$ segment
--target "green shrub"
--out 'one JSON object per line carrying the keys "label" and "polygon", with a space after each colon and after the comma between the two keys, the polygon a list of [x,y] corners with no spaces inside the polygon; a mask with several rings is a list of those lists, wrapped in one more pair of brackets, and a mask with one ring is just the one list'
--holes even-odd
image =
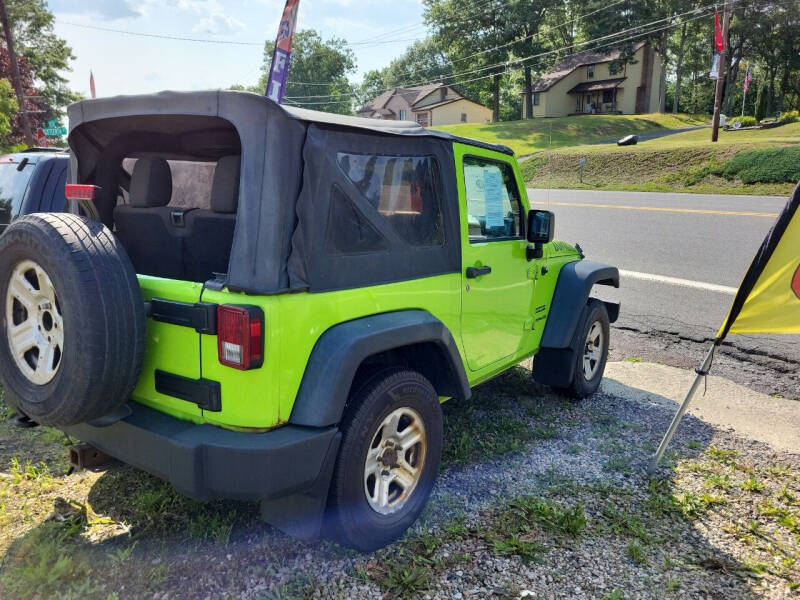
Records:
{"label": "green shrub", "polygon": [[800,180],[800,145],[787,147],[745,151],[734,156],[725,166],[722,172],[723,176],[729,179],[739,178],[744,184],[757,183],[793,183]]}
{"label": "green shrub", "polygon": [[785,123],[792,123],[800,121],[800,113],[797,109],[792,111],[788,111],[781,114],[780,119],[782,121]]}
{"label": "green shrub", "polygon": [[741,127],[750,127],[758,125],[755,117],[747,115],[748,116],[738,116],[729,120],[732,127],[734,123],[741,123]]}

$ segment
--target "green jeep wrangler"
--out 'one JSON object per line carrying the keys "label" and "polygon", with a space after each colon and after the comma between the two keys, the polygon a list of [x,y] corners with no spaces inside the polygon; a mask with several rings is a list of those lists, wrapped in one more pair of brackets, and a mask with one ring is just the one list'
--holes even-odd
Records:
{"label": "green jeep wrangler", "polygon": [[216,91],[145,95],[81,101],[69,107],[71,162],[67,198],[85,214],[33,214],[14,222],[0,238],[0,296],[4,303],[0,372],[8,403],[32,420],[57,427],[107,454],[169,481],[178,490],[196,499],[229,498],[260,501],[264,519],[297,536],[329,535],[359,550],[372,550],[395,540],[420,515],[436,479],[443,442],[441,400],[470,397],[470,388],[534,355],[533,379],[579,398],[593,394],[602,378],[608,350],[610,321],[616,320],[620,306],[589,297],[594,285],[619,286],[617,268],[584,260],[579,247],[552,240],[553,215],[532,209],[512,151],[404,122],[361,119],[280,106],[256,94]]}

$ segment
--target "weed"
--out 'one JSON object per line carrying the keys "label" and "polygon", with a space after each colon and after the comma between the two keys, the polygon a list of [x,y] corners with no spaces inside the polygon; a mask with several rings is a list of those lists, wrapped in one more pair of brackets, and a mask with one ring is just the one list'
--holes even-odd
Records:
{"label": "weed", "polygon": [[643,361],[643,359],[644,358],[636,356],[638,357],[626,357],[623,362],[635,363],[639,363]]}
{"label": "weed", "polygon": [[403,565],[389,567],[388,569],[378,581],[379,585],[386,590],[390,590],[392,594],[405,598],[414,598],[419,596],[421,592],[429,587],[432,573],[430,567],[416,566],[409,567]]}
{"label": "weed", "polygon": [[609,593],[604,595],[601,600],[624,600],[624,597],[621,591],[616,589]]}
{"label": "weed", "polygon": [[743,490],[752,492],[756,493],[760,493],[767,485],[758,481],[755,476],[751,476],[743,482],[742,481],[741,487]]}
{"label": "weed", "polygon": [[713,446],[709,446],[707,452],[711,458],[717,461],[725,463],[729,463],[739,456],[739,452],[732,449],[724,449]]}
{"label": "weed", "polygon": [[628,544],[627,549],[628,556],[635,562],[639,564],[646,564],[646,559],[644,550],[640,544],[636,541],[633,541]]}
{"label": "weed", "polygon": [[138,542],[139,541],[134,541],[133,543],[125,548],[122,547],[118,548],[113,552],[108,554],[108,557],[114,566],[121,567],[130,557]]}
{"label": "weed", "polygon": [[547,550],[547,547],[537,542],[523,539],[518,535],[515,535],[510,538],[501,540],[500,539],[493,541],[493,549],[496,554],[506,555],[511,554],[519,556],[524,562],[529,562],[535,559],[541,554]]}
{"label": "weed", "polygon": [[691,440],[685,443],[688,449],[694,450],[698,450],[702,448],[703,444],[700,442],[696,440]]}
{"label": "weed", "polygon": [[713,474],[708,476],[705,480],[705,486],[718,489],[726,489],[730,488],[732,484],[730,480],[730,476],[727,474]]}
{"label": "weed", "polygon": [[606,469],[625,473],[631,473],[632,469],[630,465],[630,458],[625,456],[615,456],[606,461],[605,466]]}

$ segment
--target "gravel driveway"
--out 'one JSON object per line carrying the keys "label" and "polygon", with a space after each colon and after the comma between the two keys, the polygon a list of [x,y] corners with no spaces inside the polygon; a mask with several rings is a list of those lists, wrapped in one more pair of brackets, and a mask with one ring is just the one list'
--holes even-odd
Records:
{"label": "gravel driveway", "polygon": [[[446,442],[443,471],[424,517],[403,540],[374,554],[360,555],[329,542],[296,541],[259,522],[254,504],[226,502],[198,505],[179,496],[163,483],[121,464],[96,472],[63,474],[61,439],[50,430],[2,429],[0,459],[5,466],[16,456],[21,463],[0,475],[0,552],[0,597],[163,598],[455,598],[789,598],[800,583],[797,560],[800,530],[800,462],[798,456],[711,426],[690,414],[679,429],[666,464],[653,479],[646,475],[645,466],[672,415],[672,403],[646,401],[647,395],[617,382],[587,401],[574,404],[535,385],[522,367],[479,387],[471,401],[450,401],[444,405]],[[72,563],[59,575],[57,556],[69,556]],[[46,467],[24,466],[24,459],[45,460]]]}

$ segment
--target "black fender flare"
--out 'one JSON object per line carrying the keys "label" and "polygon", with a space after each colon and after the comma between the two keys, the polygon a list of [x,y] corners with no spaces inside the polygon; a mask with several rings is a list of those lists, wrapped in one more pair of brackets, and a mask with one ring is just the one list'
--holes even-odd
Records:
{"label": "black fender flare", "polygon": [[[539,350],[533,360],[533,376],[538,383],[558,387],[567,387],[572,380],[575,368],[577,347],[581,341],[577,339],[577,330],[579,325],[586,317],[589,306],[589,296],[593,285],[607,285],[619,288],[619,273],[617,268],[593,261],[581,260],[566,264],[560,272]],[[608,312],[610,322],[614,322],[618,319],[620,308],[618,303],[603,301]]]}
{"label": "black fender flare", "polygon": [[[619,272],[616,267],[588,260],[581,260],[566,264],[560,271],[542,339],[540,344],[542,348],[566,348],[571,346],[574,334],[586,306],[593,285],[608,285],[619,288]],[[611,322],[615,322],[619,314],[619,304],[605,302]]]}
{"label": "black fender flare", "polygon": [[435,360],[428,362],[427,376],[440,396],[470,398],[470,388],[458,348],[448,328],[432,314],[422,310],[404,310],[373,315],[338,324],[325,331],[317,341],[308,360],[289,421],[293,425],[324,427],[339,424],[356,373],[365,359],[380,353],[421,344],[436,351]]}

